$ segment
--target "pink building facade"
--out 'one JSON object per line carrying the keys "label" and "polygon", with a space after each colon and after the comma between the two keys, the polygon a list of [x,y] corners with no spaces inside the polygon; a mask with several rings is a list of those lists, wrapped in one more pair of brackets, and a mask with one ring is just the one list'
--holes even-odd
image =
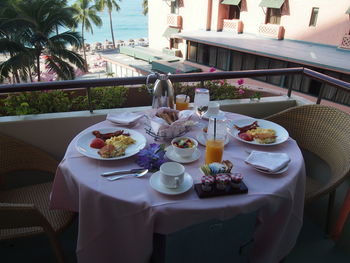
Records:
{"label": "pink building facade", "polygon": [[222,31],[230,31],[234,34],[245,33],[278,39],[286,39],[317,43],[350,49],[350,23],[349,14],[350,0],[331,1],[327,0],[274,0],[149,0],[149,33],[150,47],[161,50],[165,48],[180,49],[183,55],[186,50],[186,44],[179,40],[172,39],[170,34],[166,32],[169,27],[171,33],[199,30]]}

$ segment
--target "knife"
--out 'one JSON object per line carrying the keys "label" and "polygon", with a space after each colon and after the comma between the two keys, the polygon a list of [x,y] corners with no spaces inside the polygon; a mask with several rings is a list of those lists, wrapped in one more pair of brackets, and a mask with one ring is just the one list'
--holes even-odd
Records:
{"label": "knife", "polygon": [[104,177],[108,177],[114,175],[130,174],[142,172],[145,169],[143,168],[133,168],[135,169],[123,170],[119,170],[108,172],[102,173],[101,176]]}

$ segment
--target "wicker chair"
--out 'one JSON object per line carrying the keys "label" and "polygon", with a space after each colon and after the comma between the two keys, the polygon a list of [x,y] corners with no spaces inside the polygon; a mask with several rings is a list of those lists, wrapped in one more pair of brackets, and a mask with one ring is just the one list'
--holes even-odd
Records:
{"label": "wicker chair", "polygon": [[[318,178],[312,177],[307,173],[306,184],[305,202],[307,203],[323,195],[329,194],[326,227],[326,233],[330,234],[330,224],[332,215],[336,189],[350,174],[350,115],[335,108],[327,106],[315,105],[306,105],[294,107],[268,117],[266,119],[271,121],[277,123],[287,129],[291,137],[296,140],[301,149],[312,153],[320,158],[329,166],[330,174],[326,182]],[[308,168],[308,160],[305,158],[306,167]]]}
{"label": "wicker chair", "polygon": [[41,183],[34,185],[29,185],[15,188],[5,189],[5,179],[16,175],[25,177],[35,175],[32,171],[37,171],[36,173],[46,174],[50,173],[54,174],[58,165],[57,161],[41,150],[19,140],[0,134],[0,186],[2,190],[0,190],[0,240],[6,240],[46,233],[52,246],[58,262],[65,262],[63,251],[57,239],[57,234],[71,223],[75,214],[70,212],[57,210],[49,210],[49,204],[52,182]]}

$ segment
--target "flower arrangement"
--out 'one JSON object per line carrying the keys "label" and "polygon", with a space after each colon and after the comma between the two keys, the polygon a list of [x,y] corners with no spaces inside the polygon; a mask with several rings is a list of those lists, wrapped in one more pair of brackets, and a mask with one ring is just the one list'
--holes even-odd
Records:
{"label": "flower arrangement", "polygon": [[152,143],[154,144],[151,144],[146,148],[142,150],[138,153],[136,163],[140,166],[151,171],[154,171],[159,170],[160,166],[165,162],[164,154],[165,156],[165,145],[163,144],[158,144]]}

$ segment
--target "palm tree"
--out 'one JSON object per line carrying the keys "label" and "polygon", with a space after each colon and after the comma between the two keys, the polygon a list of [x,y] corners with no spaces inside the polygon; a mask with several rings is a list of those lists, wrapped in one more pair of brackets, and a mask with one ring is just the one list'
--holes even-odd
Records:
{"label": "palm tree", "polygon": [[[72,7],[75,9],[74,19],[77,23],[81,23],[82,33],[82,38],[83,52],[85,61],[86,64],[86,54],[85,46],[84,33],[85,30],[89,31],[93,34],[92,24],[93,24],[100,27],[102,25],[102,21],[101,19],[97,14],[98,9],[96,5],[91,5],[91,0],[76,0]],[[87,63],[86,65],[85,63],[86,68],[87,70]]]}
{"label": "palm tree", "polygon": [[26,76],[31,75],[31,70],[35,69],[39,82],[41,79],[41,70],[40,57],[43,57],[46,65],[50,72],[55,72],[60,79],[73,79],[75,76],[73,64],[84,71],[84,59],[78,54],[65,48],[67,44],[77,46],[81,46],[82,40],[80,34],[76,32],[67,31],[57,34],[56,27],[66,27],[74,24],[73,15],[73,9],[59,4],[60,0],[30,0],[28,1],[19,1],[11,5],[12,9],[15,13],[11,19],[3,19],[1,25],[2,31],[2,35],[5,36],[0,45],[0,52],[9,52],[11,56],[8,60],[0,64],[0,71],[1,75],[6,76],[12,71],[14,75],[19,68],[21,75]]}
{"label": "palm tree", "polygon": [[147,15],[148,13],[148,0],[143,0],[142,4],[143,10],[143,15]]}
{"label": "palm tree", "polygon": [[[120,10],[120,6],[118,4],[116,0],[96,0],[96,4],[99,10],[99,11],[103,11],[107,6],[108,14],[109,14],[110,26],[111,34],[114,48],[116,46],[115,43],[113,28],[112,18],[112,14],[113,8],[118,12]],[[118,0],[120,1],[122,0]]]}

